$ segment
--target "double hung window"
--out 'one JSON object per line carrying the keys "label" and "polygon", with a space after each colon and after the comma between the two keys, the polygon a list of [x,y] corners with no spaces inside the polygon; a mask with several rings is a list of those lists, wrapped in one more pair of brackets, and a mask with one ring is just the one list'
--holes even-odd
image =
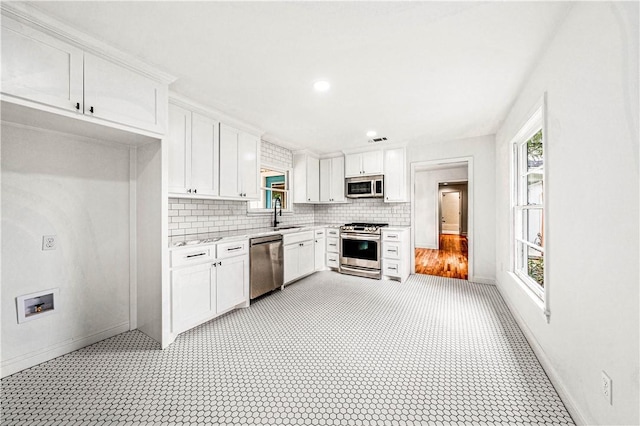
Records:
{"label": "double hung window", "polygon": [[514,139],[513,144],[513,207],[512,211],[513,233],[513,272],[539,299],[544,299],[545,285],[545,159],[544,108],[540,106]]}

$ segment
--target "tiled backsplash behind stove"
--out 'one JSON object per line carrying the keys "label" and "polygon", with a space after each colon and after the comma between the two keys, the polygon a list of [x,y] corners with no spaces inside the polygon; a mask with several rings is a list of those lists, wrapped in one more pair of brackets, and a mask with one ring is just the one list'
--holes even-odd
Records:
{"label": "tiled backsplash behind stove", "polygon": [[410,203],[384,203],[381,198],[364,199],[352,199],[343,204],[321,204],[315,205],[314,212],[314,220],[319,223],[343,223],[358,222],[387,223],[391,225],[402,226],[409,226],[411,221],[410,217],[411,207]]}

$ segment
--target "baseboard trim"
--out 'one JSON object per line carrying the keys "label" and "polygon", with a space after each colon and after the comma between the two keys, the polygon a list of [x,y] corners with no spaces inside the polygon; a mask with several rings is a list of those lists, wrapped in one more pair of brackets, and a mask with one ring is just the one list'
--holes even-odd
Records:
{"label": "baseboard trim", "polygon": [[477,276],[472,276],[474,277],[469,277],[468,281],[476,283],[494,285],[496,285],[496,280],[492,278]]}
{"label": "baseboard trim", "polygon": [[564,384],[564,382],[560,377],[542,348],[526,323],[514,306],[510,298],[501,289],[501,285],[496,285],[497,289],[522,332],[551,382],[574,421],[577,425],[585,425],[596,424],[592,421],[587,421],[577,407],[576,403]]}
{"label": "baseboard trim", "polygon": [[91,335],[75,339],[71,339],[59,344],[4,361],[0,364],[0,377],[3,378],[39,364],[50,360],[98,342],[130,330],[128,321]]}

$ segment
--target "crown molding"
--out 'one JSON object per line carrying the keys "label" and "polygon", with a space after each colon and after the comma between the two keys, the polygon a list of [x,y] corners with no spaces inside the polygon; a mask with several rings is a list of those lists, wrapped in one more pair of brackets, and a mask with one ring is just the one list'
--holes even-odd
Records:
{"label": "crown molding", "polygon": [[97,39],[49,16],[36,7],[32,3],[20,2],[0,2],[0,10],[3,15],[64,41],[92,54],[99,56],[160,82],[164,84],[169,84],[176,80],[176,77],[158,69]]}

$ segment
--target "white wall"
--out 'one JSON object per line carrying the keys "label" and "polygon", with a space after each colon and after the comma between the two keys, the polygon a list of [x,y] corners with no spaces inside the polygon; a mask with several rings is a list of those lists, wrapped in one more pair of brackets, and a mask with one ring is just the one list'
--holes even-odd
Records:
{"label": "white wall", "polygon": [[[129,319],[129,151],[126,147],[87,142],[73,136],[46,131],[21,128],[2,123],[2,326],[2,375],[6,375],[128,329]],[[58,313],[18,325],[16,317],[16,296],[59,287]],[[41,251],[42,235],[58,235],[58,249],[54,251]]]}
{"label": "white wall", "polygon": [[[592,424],[639,424],[639,307],[638,192],[638,2],[625,3],[575,3],[542,55],[496,136],[497,272],[498,288],[523,325],[552,379],[577,420]],[[540,308],[507,271],[509,267],[509,190],[510,140],[527,117],[528,112],[546,90],[548,107],[546,145],[548,155],[546,180],[548,211],[545,236],[547,248],[548,287],[551,316],[548,325]],[[613,380],[613,405],[609,405],[601,393],[601,373],[603,369]],[[623,190],[612,190],[612,181],[623,186]]]}
{"label": "white wall", "polygon": [[473,275],[468,278],[479,282],[491,283],[495,281],[495,159],[495,140],[493,135],[452,141],[438,142],[420,139],[411,142],[407,147],[407,158],[413,163],[464,157],[473,157],[473,173],[469,178],[469,209],[473,211],[469,216],[470,228],[474,235],[469,235],[469,248],[473,263],[472,267]]}
{"label": "white wall", "polygon": [[446,181],[458,181],[467,179],[467,166],[448,169],[416,171],[415,176],[415,184],[414,199],[416,215],[414,225],[415,247],[437,249],[439,228],[438,208],[439,198],[438,183]]}

